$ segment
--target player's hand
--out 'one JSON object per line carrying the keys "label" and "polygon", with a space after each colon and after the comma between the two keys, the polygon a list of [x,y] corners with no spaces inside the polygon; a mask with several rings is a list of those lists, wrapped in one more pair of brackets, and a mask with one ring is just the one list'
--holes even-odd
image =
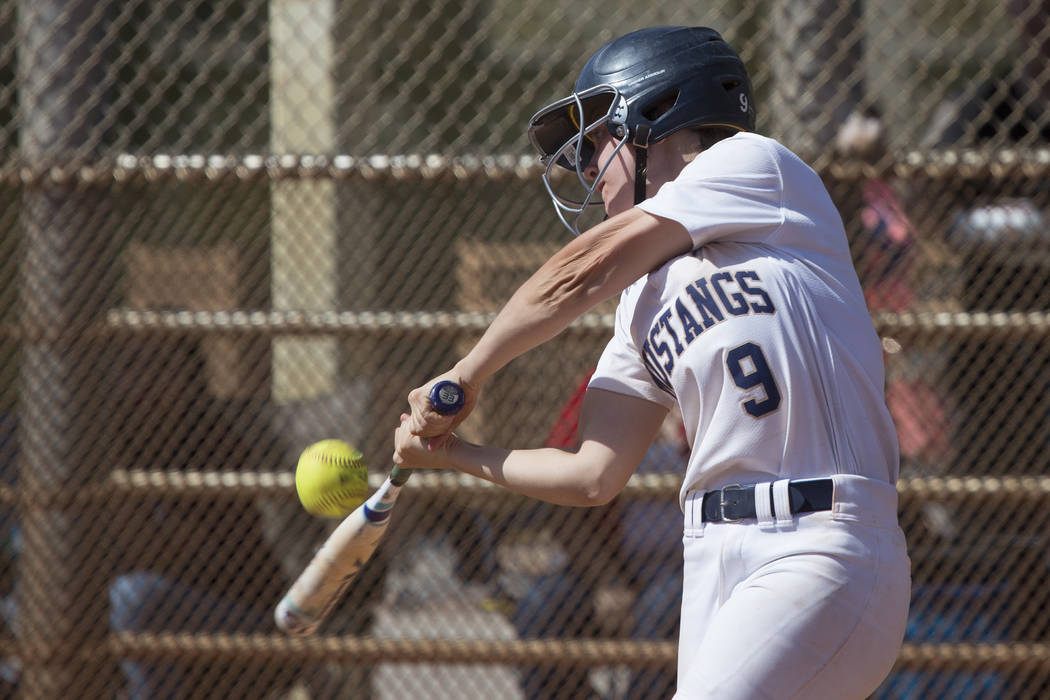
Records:
{"label": "player's hand", "polygon": [[410,415],[402,413],[400,417],[400,424],[395,431],[393,462],[403,468],[422,468],[439,469],[452,468],[448,450],[456,436],[451,436],[453,440],[447,440],[442,447],[433,447],[431,438],[424,438],[413,435],[409,428]]}
{"label": "player's hand", "polygon": [[[433,379],[422,386],[411,391],[407,397],[411,413],[407,421],[407,429],[412,435],[422,438],[430,438],[428,445],[431,450],[443,445],[453,431],[470,413],[476,403],[480,391],[478,387],[464,379],[459,372],[454,369]],[[434,411],[428,399],[432,385],[443,380],[453,381],[463,389],[465,396],[464,406],[458,413],[451,415],[443,415]]]}

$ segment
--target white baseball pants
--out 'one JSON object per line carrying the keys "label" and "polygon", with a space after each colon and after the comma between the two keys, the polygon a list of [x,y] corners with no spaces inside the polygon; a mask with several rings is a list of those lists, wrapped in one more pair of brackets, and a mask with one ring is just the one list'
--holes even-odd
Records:
{"label": "white baseball pants", "polygon": [[[718,699],[722,700],[863,699],[875,690],[891,669],[903,639],[910,597],[910,563],[897,517],[897,493],[895,487],[859,476],[835,475],[832,510],[779,518],[721,523],[701,523],[701,493],[688,495],[685,516],[683,600],[678,658],[678,700]],[[757,488],[770,489],[769,482]]]}

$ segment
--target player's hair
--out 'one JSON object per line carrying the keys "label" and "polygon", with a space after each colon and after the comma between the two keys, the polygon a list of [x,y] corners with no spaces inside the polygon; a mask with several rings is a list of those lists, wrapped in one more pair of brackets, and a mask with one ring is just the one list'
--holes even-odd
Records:
{"label": "player's hair", "polygon": [[740,132],[738,129],[720,126],[706,126],[696,128],[692,130],[697,136],[698,140],[699,150],[702,151],[706,150],[715,144]]}
{"label": "player's hair", "polygon": [[[703,125],[705,126],[690,127],[685,130],[695,135],[697,139],[697,151],[702,152],[715,144],[740,132],[739,128],[722,125]],[[668,97],[655,105],[647,111],[646,117],[655,121],[672,109],[677,98],[677,94]]]}

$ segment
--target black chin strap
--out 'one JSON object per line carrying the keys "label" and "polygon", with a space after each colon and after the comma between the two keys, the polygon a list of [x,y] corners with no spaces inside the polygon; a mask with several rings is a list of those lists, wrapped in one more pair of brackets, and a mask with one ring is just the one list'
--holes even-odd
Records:
{"label": "black chin strap", "polygon": [[635,137],[633,143],[635,147],[636,170],[635,175],[635,192],[634,205],[641,204],[647,197],[647,189],[646,184],[648,144],[650,133],[650,127],[646,125],[639,125],[636,129]]}

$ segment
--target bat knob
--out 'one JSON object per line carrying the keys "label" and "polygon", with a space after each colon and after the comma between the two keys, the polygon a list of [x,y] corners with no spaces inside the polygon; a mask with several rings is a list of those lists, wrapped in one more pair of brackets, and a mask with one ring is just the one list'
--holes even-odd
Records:
{"label": "bat knob", "polygon": [[444,380],[435,384],[430,390],[429,399],[434,411],[443,415],[449,415],[457,413],[463,408],[465,401],[465,393],[462,387],[452,381]]}

